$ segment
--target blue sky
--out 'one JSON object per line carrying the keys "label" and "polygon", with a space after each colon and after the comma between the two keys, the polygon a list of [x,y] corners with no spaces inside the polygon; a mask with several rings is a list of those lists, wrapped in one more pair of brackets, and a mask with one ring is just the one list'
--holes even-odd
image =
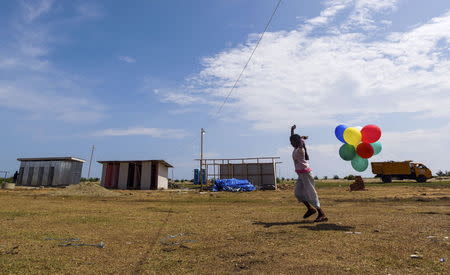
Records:
{"label": "blue sky", "polygon": [[[221,113],[216,117],[218,108],[246,61],[276,2],[271,0],[163,1],[74,1],[1,1],[0,6],[0,87],[0,118],[2,138],[0,160],[0,170],[15,171],[18,166],[17,157],[64,156],[69,155],[88,159],[91,145],[96,144],[95,160],[122,159],[164,159],[175,166],[174,175],[178,178],[190,178],[198,156],[200,127],[206,128],[205,150],[208,157],[234,157],[281,156],[280,176],[294,177],[288,139],[290,124],[296,123],[302,134],[310,135],[309,148],[314,173],[320,176],[345,175],[353,172],[349,164],[338,158],[339,143],[334,137],[334,127],[341,122],[350,125],[378,124],[383,130],[384,151],[373,160],[396,160],[411,159],[424,162],[433,170],[444,169],[450,170],[448,153],[450,149],[450,80],[449,76],[450,6],[449,1],[388,0],[283,1],[269,29],[241,81]],[[100,166],[95,162],[93,176],[100,176]]]}

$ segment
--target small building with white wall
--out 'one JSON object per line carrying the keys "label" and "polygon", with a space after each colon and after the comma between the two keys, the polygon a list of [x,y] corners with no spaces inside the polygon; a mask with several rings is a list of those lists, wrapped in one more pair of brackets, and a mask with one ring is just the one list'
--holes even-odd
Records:
{"label": "small building with white wall", "polygon": [[168,169],[174,167],[163,160],[113,160],[111,161],[97,161],[103,165],[102,172],[101,185],[107,188],[116,189],[120,189],[149,190],[168,189]]}
{"label": "small building with white wall", "polygon": [[82,171],[82,167],[85,160],[72,157],[47,157],[45,158],[18,158],[17,160],[21,162],[20,165],[18,178],[16,184],[26,186],[65,186],[79,183],[80,181]]}

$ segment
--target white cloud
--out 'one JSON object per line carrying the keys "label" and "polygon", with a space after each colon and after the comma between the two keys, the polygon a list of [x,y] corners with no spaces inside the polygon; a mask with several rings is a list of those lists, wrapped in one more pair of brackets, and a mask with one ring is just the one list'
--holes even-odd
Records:
{"label": "white cloud", "polygon": [[428,129],[421,128],[414,130],[402,132],[398,131],[392,132],[387,132],[383,134],[383,153],[384,151],[383,160],[412,160],[422,162],[432,169],[434,173],[438,170],[449,170],[447,150],[450,146],[450,124],[448,124],[438,128]]}
{"label": "white cloud", "polygon": [[8,26],[11,31],[11,37],[4,44],[0,46],[0,60],[10,60],[6,64],[0,61],[0,69],[16,69],[36,71],[47,70],[49,63],[45,58],[50,51],[49,42],[54,39],[50,33],[51,24],[41,24],[40,22],[43,16],[52,10],[54,1],[52,0],[43,0],[39,1],[21,1],[21,12],[19,16],[10,22],[12,23]]}
{"label": "white cloud", "polygon": [[[336,125],[339,116],[359,118],[353,123],[360,124],[373,117],[402,112],[419,114],[423,117],[431,117],[445,119],[450,118],[448,107],[450,103],[450,63],[448,51],[450,38],[450,13],[446,13],[405,32],[388,33],[380,40],[373,40],[370,32],[362,31],[349,32],[347,28],[331,33],[316,33],[312,30],[305,31],[301,29],[288,32],[277,32],[267,33],[245,73],[224,109],[222,116],[250,120],[256,129],[277,130],[295,121],[303,126]],[[182,105],[198,103],[200,99],[211,103],[216,108],[217,99],[225,96],[234,82],[255,43],[251,37],[247,44],[221,52],[214,56],[204,59],[204,69],[189,81],[190,92],[181,93],[177,92],[161,97],[167,102],[172,102]],[[352,1],[354,5],[360,9],[374,12],[394,8],[395,1]],[[351,13],[342,23],[344,25],[354,20]],[[330,12],[331,16],[336,12]]]}
{"label": "white cloud", "polygon": [[103,105],[90,98],[82,83],[84,79],[67,73],[55,67],[48,57],[51,50],[50,44],[56,40],[55,29],[55,23],[50,20],[46,20],[42,23],[44,15],[52,11],[54,1],[44,0],[40,1],[22,1],[20,16],[12,20],[8,26],[12,33],[11,38],[0,46],[0,73],[2,77],[0,81],[0,106],[5,109],[20,110],[22,115],[31,119],[54,120],[62,120],[66,122],[95,122],[103,118],[105,109]]}
{"label": "white cloud", "polygon": [[46,13],[48,13],[51,9],[54,2],[54,0],[22,0],[21,2],[23,9],[24,13],[24,17],[27,22],[31,22],[35,20]]}
{"label": "white cloud", "polygon": [[167,138],[180,139],[189,135],[185,130],[179,129],[167,129],[155,128],[135,127],[124,129],[106,129],[95,132],[93,136],[132,136],[141,135],[150,136],[156,138]]}
{"label": "white cloud", "polygon": [[128,56],[120,56],[117,58],[121,61],[128,63],[134,63],[137,61],[133,58]]}
{"label": "white cloud", "polygon": [[200,103],[198,102],[206,103],[206,101],[201,99],[202,98],[192,95],[183,94],[172,92],[166,92],[163,96],[163,102],[170,102],[175,103],[181,105],[189,105],[195,103]]}
{"label": "white cloud", "polygon": [[73,97],[40,90],[36,90],[31,87],[20,87],[20,85],[5,85],[0,82],[0,106],[6,109],[13,109],[27,112],[32,119],[60,120],[68,122],[96,122],[104,117],[104,107],[89,100],[82,98]]}
{"label": "white cloud", "polygon": [[[373,17],[374,12],[389,12],[396,9],[396,6],[399,0],[358,0],[354,2],[354,8],[350,14],[348,22],[346,22],[345,27],[350,28],[350,27],[357,28],[361,28],[365,30],[372,30],[378,27]],[[385,23],[382,19],[381,23]]]}
{"label": "white cloud", "polygon": [[196,111],[196,109],[194,108],[176,108],[178,109],[169,110],[168,113],[173,115],[177,115],[189,113]]}
{"label": "white cloud", "polygon": [[350,2],[351,4],[352,0],[338,0],[336,1],[328,1],[325,3],[326,7],[323,11],[321,11],[320,15],[311,19],[307,20],[307,24],[308,23],[312,25],[319,25],[329,23],[329,21],[335,17],[339,12],[347,8]]}
{"label": "white cloud", "polygon": [[[176,90],[175,91],[162,89],[154,89],[153,92],[154,94],[159,96],[161,101],[165,103],[174,103],[181,106],[184,106],[196,104],[203,104],[218,105],[222,102],[218,100],[211,97],[205,98],[203,93],[194,91],[190,93],[182,93]],[[183,108],[183,111],[179,113],[187,113],[189,108]],[[190,110],[195,110],[194,108],[190,108]]]}
{"label": "white cloud", "polygon": [[[388,12],[396,9],[396,6],[399,0],[329,0],[324,2],[325,8],[320,14],[319,16],[312,18],[305,22],[313,26],[325,25],[337,20],[336,19],[337,15],[345,12],[348,13],[347,18],[340,26],[341,31],[354,29],[373,30],[377,28],[377,23],[373,18],[373,13]],[[386,20],[382,20],[379,22],[386,25],[390,22]],[[310,26],[302,26],[310,31]],[[332,29],[336,28],[333,26],[326,26]]]}

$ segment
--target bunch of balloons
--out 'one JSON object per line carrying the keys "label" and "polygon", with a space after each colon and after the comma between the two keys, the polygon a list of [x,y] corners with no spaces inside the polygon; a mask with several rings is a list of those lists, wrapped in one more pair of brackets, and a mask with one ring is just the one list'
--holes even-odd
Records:
{"label": "bunch of balloons", "polygon": [[356,171],[361,172],[365,171],[369,164],[368,159],[374,155],[380,154],[382,146],[379,140],[381,137],[381,129],[375,125],[367,125],[361,128],[359,127],[348,127],[345,125],[338,125],[335,129],[335,134],[338,140],[344,143],[340,148],[339,154],[342,159],[346,161],[351,161],[352,166]]}

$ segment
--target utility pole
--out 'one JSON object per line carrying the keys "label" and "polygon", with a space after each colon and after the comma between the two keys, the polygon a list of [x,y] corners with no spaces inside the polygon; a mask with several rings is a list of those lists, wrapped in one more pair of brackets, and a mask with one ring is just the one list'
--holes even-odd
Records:
{"label": "utility pole", "polygon": [[90,159],[89,165],[88,174],[87,178],[89,179],[90,178],[91,166],[93,155],[95,149],[95,145],[92,145],[92,147]]}
{"label": "utility pole", "polygon": [[201,145],[200,162],[200,167],[199,174],[200,178],[201,190],[203,190],[203,169],[202,171],[203,163],[203,135],[206,133],[204,129],[202,127],[201,130]]}

